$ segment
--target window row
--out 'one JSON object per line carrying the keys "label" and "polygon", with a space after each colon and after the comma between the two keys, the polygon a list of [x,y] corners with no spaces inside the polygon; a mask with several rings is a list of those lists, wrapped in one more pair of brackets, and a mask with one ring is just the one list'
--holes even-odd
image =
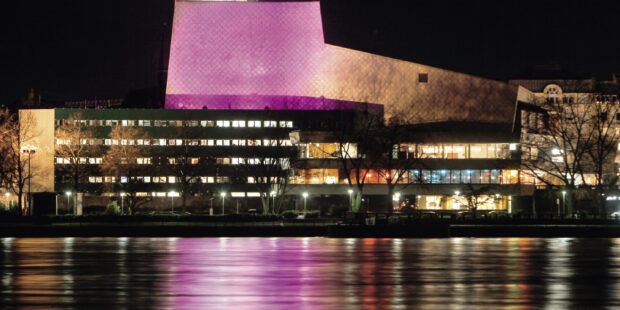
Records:
{"label": "window row", "polygon": [[478,143],[474,144],[402,144],[398,150],[400,153],[399,158],[427,158],[450,159],[507,159],[511,158],[510,152],[517,150],[517,144],[499,143]]}
{"label": "window row", "polygon": [[[127,126],[150,127],[198,127],[247,128],[279,128],[293,128],[293,121],[287,120],[208,120],[74,120],[74,122],[83,126],[89,126],[93,127],[98,126]],[[69,124],[70,120],[64,120],[60,119],[56,121],[56,125],[60,126]]]}
{"label": "window row", "polygon": [[342,144],[342,149],[339,143],[308,143],[306,144],[299,144],[300,156],[302,158],[340,158],[339,154],[342,152],[343,156],[350,158],[357,158],[357,145],[352,143],[348,143]]}
{"label": "window row", "polygon": [[[142,183],[166,183],[171,184],[178,183],[182,180],[178,177],[174,176],[140,176],[132,177],[122,176],[118,178],[114,176],[88,176],[88,183],[116,183],[120,181],[120,183],[127,183],[131,182]],[[202,176],[189,179],[189,183],[202,183],[206,184],[213,183],[229,183],[230,181],[229,176]]]}
{"label": "window row", "polygon": [[283,169],[287,169],[290,167],[290,163],[289,159],[285,158],[244,158],[234,157],[232,158],[228,157],[223,158],[216,158],[216,164],[225,165],[266,165],[264,166],[279,165]]}
{"label": "window row", "polygon": [[[104,145],[108,146],[121,145],[135,145],[142,146],[146,145],[167,146],[180,146],[184,145],[191,146],[292,146],[291,140],[286,139],[119,139],[80,139],[80,145]],[[71,141],[68,139],[56,139],[56,145],[71,145]]]}
{"label": "window row", "polygon": [[79,161],[79,164],[90,164],[97,165],[102,164],[103,160],[102,157],[81,157],[78,159],[69,158],[63,157],[56,157],[56,164],[70,164],[76,162],[74,161]]}

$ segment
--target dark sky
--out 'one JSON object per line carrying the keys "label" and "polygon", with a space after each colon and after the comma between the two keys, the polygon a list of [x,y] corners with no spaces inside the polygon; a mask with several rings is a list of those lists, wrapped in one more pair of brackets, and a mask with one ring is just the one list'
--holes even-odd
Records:
{"label": "dark sky", "polygon": [[[620,73],[620,1],[481,1],[414,0],[393,2],[325,1],[321,2],[326,42],[333,44],[439,67],[501,80],[527,75],[534,65],[558,65],[570,75],[595,75],[606,79],[614,72]],[[10,102],[25,94],[31,86],[49,100],[71,100],[89,98],[122,98],[128,91],[156,85],[161,43],[168,41],[174,3],[170,0],[142,0],[70,1],[56,0],[52,1],[15,1],[16,8],[5,7],[1,18],[3,50],[9,52],[3,59],[1,74],[2,84],[0,100]]]}

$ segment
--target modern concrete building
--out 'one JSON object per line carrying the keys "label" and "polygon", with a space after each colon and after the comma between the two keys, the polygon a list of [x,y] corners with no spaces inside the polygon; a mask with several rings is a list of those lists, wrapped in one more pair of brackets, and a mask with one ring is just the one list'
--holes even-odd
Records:
{"label": "modern concrete building", "polygon": [[[120,193],[105,184],[124,182],[95,168],[104,163],[104,150],[123,143],[148,148],[153,154],[134,159],[151,168],[134,178],[144,184],[140,194],[156,198],[162,208],[178,194],[179,176],[172,174],[169,167],[179,150],[188,148],[196,162],[211,162],[210,168],[200,173],[195,182],[206,186],[191,193],[197,204],[207,204],[200,195],[207,191],[232,193],[245,200],[242,211],[255,208],[256,202],[266,192],[258,189],[256,179],[238,168],[261,156],[267,147],[276,159],[283,149],[294,148],[303,166],[288,166],[290,189],[280,194],[291,197],[288,207],[298,205],[304,192],[315,202],[346,204],[349,198],[347,176],[338,159],[338,142],[331,134],[342,124],[356,122],[361,115],[375,114],[387,120],[397,120],[410,131],[408,140],[395,146],[394,157],[400,159],[415,155],[421,158],[396,189],[400,195],[395,205],[407,204],[423,210],[461,211],[468,208],[462,199],[468,193],[476,193],[481,199],[478,209],[514,212],[529,208],[534,181],[520,174],[520,105],[531,99],[531,93],[519,86],[328,44],[324,43],[319,2],[215,2],[178,0],[175,7],[166,96],[166,110],[79,109],[30,110],[47,139],[38,139],[41,150],[34,155],[41,164],[41,174],[34,178],[42,190],[62,194],[71,188],[62,167],[77,161],[92,168],[92,172],[79,180],[86,195],[83,203],[102,204],[110,195],[119,197]],[[370,204],[388,193],[384,179],[368,170],[368,181],[363,193]],[[67,141],[57,134],[66,120],[94,130],[92,136],[79,141]],[[149,138],[122,142],[109,137],[115,127],[139,128],[149,134]],[[84,144],[93,149],[92,155],[73,158],[59,155],[59,148],[68,143]]]}

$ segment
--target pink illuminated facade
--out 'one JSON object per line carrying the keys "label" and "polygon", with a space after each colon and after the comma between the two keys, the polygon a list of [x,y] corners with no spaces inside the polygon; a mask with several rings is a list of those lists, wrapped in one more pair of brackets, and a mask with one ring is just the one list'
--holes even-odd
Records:
{"label": "pink illuminated facade", "polygon": [[[241,108],[255,109],[253,102],[264,95],[261,104],[272,99],[274,107],[293,98],[322,98],[318,100],[309,99],[294,108],[323,109],[326,99],[342,101],[371,103],[385,105],[386,116],[399,115],[407,118],[410,123],[423,123],[447,121],[479,121],[499,123],[511,122],[515,112],[518,91],[517,87],[504,83],[455,72],[330,45],[324,42],[319,2],[213,2],[177,0],[175,8],[167,86],[166,109],[201,109],[205,107],[230,109],[239,102]],[[225,102],[217,103],[218,96],[224,96]],[[244,104],[245,98],[252,98],[249,103]],[[233,99],[234,96],[252,96]]]}

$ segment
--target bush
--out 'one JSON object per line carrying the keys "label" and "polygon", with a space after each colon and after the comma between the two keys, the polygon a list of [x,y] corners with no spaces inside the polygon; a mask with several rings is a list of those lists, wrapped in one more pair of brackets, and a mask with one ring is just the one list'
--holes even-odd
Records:
{"label": "bush", "polygon": [[117,203],[116,201],[111,201],[106,207],[104,213],[106,215],[115,215],[120,214],[120,208]]}
{"label": "bush", "polygon": [[286,219],[293,219],[297,218],[298,214],[298,211],[294,210],[286,210],[281,213],[281,216]]}
{"label": "bush", "polygon": [[8,209],[5,204],[1,203],[0,204],[0,216],[17,216],[21,215],[20,209],[16,201],[10,201],[9,204]]}
{"label": "bush", "polygon": [[320,210],[311,210],[306,212],[305,217],[307,219],[312,219],[319,218],[321,213]]}
{"label": "bush", "polygon": [[334,217],[343,217],[345,213],[349,210],[349,205],[347,204],[343,205],[341,204],[331,204],[326,214],[327,216]]}

